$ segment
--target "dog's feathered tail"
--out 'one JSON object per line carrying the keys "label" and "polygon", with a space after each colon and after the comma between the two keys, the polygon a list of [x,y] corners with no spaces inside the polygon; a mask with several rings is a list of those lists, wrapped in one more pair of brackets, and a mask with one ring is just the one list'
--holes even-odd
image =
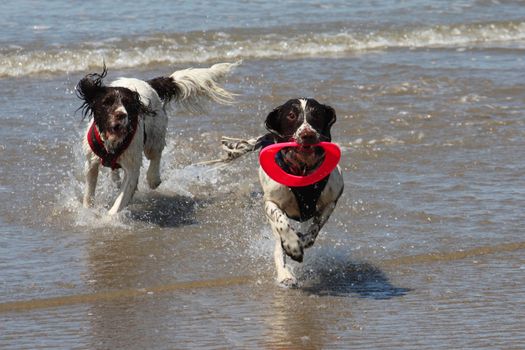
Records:
{"label": "dog's feathered tail", "polygon": [[221,87],[218,83],[234,69],[240,62],[235,63],[222,63],[216,64],[208,68],[193,68],[176,71],[168,77],[159,77],[147,81],[156,91],[166,105],[171,101],[177,102],[184,108],[193,112],[201,112],[208,101],[212,101],[222,104],[232,104],[235,95]]}

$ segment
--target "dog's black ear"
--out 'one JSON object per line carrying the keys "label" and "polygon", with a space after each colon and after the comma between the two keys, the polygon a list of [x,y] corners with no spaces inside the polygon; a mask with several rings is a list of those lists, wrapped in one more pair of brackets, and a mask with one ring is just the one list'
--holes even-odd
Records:
{"label": "dog's black ear", "polygon": [[278,136],[282,136],[281,133],[281,127],[279,121],[279,113],[282,106],[280,106],[275,108],[272,112],[270,112],[266,118],[265,122],[265,126],[267,130],[274,134]]}
{"label": "dog's black ear", "polygon": [[151,107],[151,102],[147,105],[142,102],[140,96],[140,94],[136,91],[131,91],[132,93],[132,100],[131,104],[129,108],[134,110],[137,114],[146,114],[155,115],[155,113]]}
{"label": "dog's black ear", "polygon": [[92,109],[95,99],[104,89],[103,82],[104,77],[107,75],[107,70],[104,64],[103,70],[101,74],[95,73],[89,74],[80,80],[75,89],[78,97],[84,101],[80,108],[83,112],[84,117],[92,113]]}
{"label": "dog's black ear", "polygon": [[337,118],[336,115],[335,109],[330,106],[326,105],[323,105],[325,112],[324,110],[326,120],[325,121],[325,127],[323,128],[323,132],[324,136],[328,138],[329,141],[331,141],[331,133],[330,133],[332,125],[335,123]]}
{"label": "dog's black ear", "polygon": [[335,123],[337,118],[336,115],[335,109],[330,106],[326,105],[324,105],[327,116],[328,116],[327,121],[327,127],[330,128]]}

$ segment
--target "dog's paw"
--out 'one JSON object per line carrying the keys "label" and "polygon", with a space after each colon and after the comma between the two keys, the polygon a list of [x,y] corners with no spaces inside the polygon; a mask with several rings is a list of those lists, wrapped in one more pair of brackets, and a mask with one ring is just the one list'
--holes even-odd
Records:
{"label": "dog's paw", "polygon": [[287,288],[296,288],[298,287],[298,283],[295,277],[291,276],[292,277],[288,277],[281,279],[278,280],[278,284],[280,287]]}
{"label": "dog's paw", "polygon": [[304,234],[298,233],[298,235],[302,243],[302,246],[305,248],[310,248],[314,244],[316,239],[316,235],[310,233]]}
{"label": "dog's paw", "polygon": [[148,178],[147,180],[149,188],[152,189],[156,189],[161,183],[162,182],[160,178],[156,178],[152,179]]}
{"label": "dog's paw", "polygon": [[290,270],[289,267],[283,267],[281,268],[277,267],[277,281],[278,285],[282,287],[289,288],[297,287],[297,281],[294,275]]}
{"label": "dog's paw", "polygon": [[303,260],[303,256],[304,252],[302,244],[299,238],[297,237],[291,239],[282,238],[281,243],[283,249],[287,255],[295,261],[300,262],[304,261]]}

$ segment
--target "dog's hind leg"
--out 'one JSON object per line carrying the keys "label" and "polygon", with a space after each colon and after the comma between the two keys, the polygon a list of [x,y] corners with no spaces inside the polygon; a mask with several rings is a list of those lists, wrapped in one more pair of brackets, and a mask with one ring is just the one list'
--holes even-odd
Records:
{"label": "dog's hind leg", "polygon": [[292,226],[290,225],[289,220],[285,213],[272,201],[265,201],[265,212],[271,224],[274,231],[278,236],[281,242],[282,247],[289,256],[295,261],[302,262],[303,258],[303,249],[302,242]]}
{"label": "dog's hind leg", "polygon": [[153,189],[157,188],[161,183],[160,172],[160,164],[161,158],[160,153],[158,156],[154,157],[148,158],[150,161],[146,175],[146,179],[149,187]]}
{"label": "dog's hind leg", "polygon": [[165,146],[166,130],[168,122],[168,118],[164,110],[160,110],[155,116],[146,116],[144,124],[146,132],[144,135],[145,139],[144,146],[144,153],[149,162],[146,178],[149,188],[156,189],[161,183],[160,168],[162,152],[163,152]]}
{"label": "dog's hind leg", "polygon": [[83,205],[87,208],[93,206],[95,190],[96,188],[98,178],[99,166],[99,161],[91,161],[87,160],[85,164],[85,173],[86,185],[83,200]]}
{"label": "dog's hind leg", "polygon": [[156,142],[150,141],[148,140],[144,151],[145,157],[149,160],[149,164],[146,175],[146,178],[149,188],[156,189],[162,182],[160,174],[161,155],[165,144],[165,133],[160,132],[154,137],[157,139]]}

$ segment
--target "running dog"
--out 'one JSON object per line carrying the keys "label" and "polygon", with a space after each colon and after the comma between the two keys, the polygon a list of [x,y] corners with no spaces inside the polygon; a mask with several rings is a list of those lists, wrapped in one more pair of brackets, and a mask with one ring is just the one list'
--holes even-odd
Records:
{"label": "running dog", "polygon": [[[286,254],[296,261],[302,262],[305,249],[313,245],[321,229],[330,217],[343,190],[344,184],[340,168],[336,167],[328,176],[316,183],[303,187],[288,187],[273,180],[259,167],[259,178],[264,194],[264,209],[276,240],[274,254],[278,282],[287,286],[293,286],[297,284],[296,278],[286,264]],[[277,154],[278,164],[282,169],[291,174],[301,176],[309,175],[324,161],[324,151],[314,145],[322,141],[331,142],[330,128],[336,121],[336,114],[334,109],[311,98],[302,98],[290,100],[273,110],[266,118],[265,125],[269,133],[261,137],[247,141],[230,142],[235,139],[223,138],[223,148],[227,151],[229,160],[259,148],[263,148],[270,144],[293,141],[299,144],[299,148],[284,148]],[[308,224],[302,233],[293,227],[291,220]]]}
{"label": "running dog", "polygon": [[[94,117],[89,124],[83,142],[83,149],[86,157],[85,168],[86,186],[82,204],[87,208],[93,205],[95,191],[100,165],[111,167],[113,180],[120,186],[119,194],[109,211],[109,215],[114,215],[128,205],[137,187],[142,160],[143,152],[149,162],[146,178],[149,188],[156,189],[161,184],[160,169],[161,154],[164,148],[168,121],[167,112],[170,102],[174,101],[189,110],[202,110],[206,99],[225,105],[232,102],[233,95],[218,85],[218,80],[227,75],[236,64],[223,63],[207,68],[179,70],[168,76],[158,77],[147,81],[131,78],[120,78],[106,85],[102,82],[107,74],[105,65],[101,74],[95,73],[86,75],[76,86],[77,95],[83,102],[80,108],[84,116]],[[121,167],[124,173],[124,179],[120,182],[118,171]]]}

